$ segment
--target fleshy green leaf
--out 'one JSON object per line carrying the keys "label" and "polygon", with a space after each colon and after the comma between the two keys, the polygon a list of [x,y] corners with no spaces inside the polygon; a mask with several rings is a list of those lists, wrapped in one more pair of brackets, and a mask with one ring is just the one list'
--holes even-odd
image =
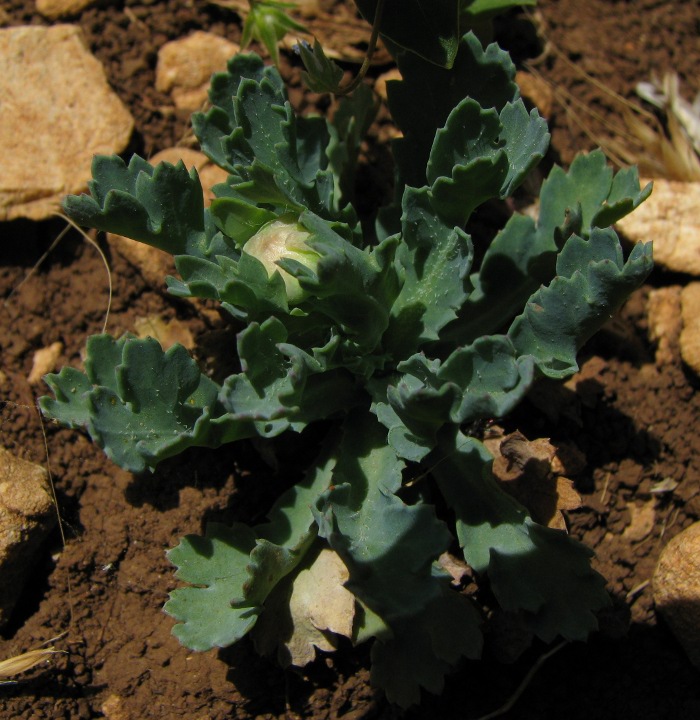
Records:
{"label": "fleshy green leaf", "polygon": [[575,235],[569,238],[557,261],[557,275],[550,285],[539,290],[530,298],[523,313],[514,320],[507,334],[520,354],[532,355],[539,371],[548,377],[562,378],[577,372],[576,354],[586,340],[608,320],[633,290],[640,286],[652,269],[651,244],[635,246],[625,263],[617,236],[612,229],[601,230],[594,228],[588,241]]}
{"label": "fleshy green leaf", "polygon": [[219,386],[202,373],[181,345],[175,345],[164,353],[156,340],[148,338],[142,340],[127,336],[117,340],[105,335],[96,335],[88,339],[85,373],[82,377],[74,370],[66,368],[58,374],[45,376],[56,398],[43,397],[39,402],[45,415],[69,425],[82,427],[116,464],[133,472],[140,472],[147,468],[153,469],[158,462],[174,455],[193,445],[214,447],[225,441],[254,434],[252,427],[243,423],[228,423],[218,399]]}
{"label": "fleshy green leaf", "polygon": [[355,202],[355,186],[357,162],[362,142],[376,116],[379,107],[375,95],[367,84],[361,84],[350,97],[341,98],[329,128],[331,139],[327,149],[329,164],[336,182],[334,195],[339,209],[349,202]]}
{"label": "fleshy green leaf", "polygon": [[424,355],[418,354],[398,365],[398,370],[403,374],[386,388],[386,400],[380,396],[381,386],[375,388],[373,410],[379,419],[389,430],[388,441],[400,457],[415,461],[420,460],[434,447],[438,430],[446,424],[461,425],[478,419],[502,417],[512,410],[525,395],[532,383],[534,375],[534,361],[530,356],[517,357],[516,350],[508,338],[503,336],[482,337],[469,346],[457,349],[442,365],[438,360],[427,360]]}
{"label": "fleshy green leaf", "polygon": [[621,171],[614,176],[612,169],[608,166],[604,155],[599,149],[588,154],[577,156],[567,173],[558,167],[553,168],[547,182],[543,185],[540,197],[539,225],[549,231],[561,224],[567,212],[574,210],[579,204],[582,218],[582,232],[586,237],[594,227],[607,227],[630,212],[651,194],[651,183],[640,192],[637,169],[629,169]]}
{"label": "fleshy green leaf", "polygon": [[241,48],[245,49],[253,38],[264,45],[276,66],[279,62],[278,43],[290,32],[309,32],[306,28],[287,15],[286,10],[294,7],[294,3],[276,2],[269,0],[257,0],[251,6],[244,23],[241,40]]}
{"label": "fleshy green leaf", "polygon": [[321,44],[316,39],[312,49],[305,43],[300,43],[299,52],[306,71],[302,73],[302,79],[311,91],[321,93],[336,93],[339,89],[343,74],[343,70],[331,59],[327,57]]}
{"label": "fleshy green leaf", "polygon": [[292,260],[279,261],[279,265],[297,278],[309,297],[300,307],[309,308],[333,321],[344,340],[343,348],[361,358],[376,348],[389,322],[389,309],[397,291],[397,279],[392,261],[397,238],[388,239],[376,247],[362,251],[337,233],[339,228],[308,212],[302,215],[300,221],[313,235],[306,243],[320,255],[315,272]]}
{"label": "fleshy green leaf", "polygon": [[92,160],[92,179],[88,184],[91,195],[69,196],[63,202],[64,211],[78,223],[131,238],[176,255],[187,254],[198,257],[207,257],[214,252],[226,252],[226,246],[221,242],[214,242],[215,228],[208,220],[204,209],[203,192],[195,169],[188,171],[180,160],[176,165],[163,162],[154,167],[135,154],[127,165],[119,156],[98,156]]}
{"label": "fleshy green leaf", "polygon": [[260,607],[249,607],[237,608],[232,606],[231,599],[239,594],[242,585],[246,580],[249,555],[254,546],[255,538],[252,529],[240,524],[230,527],[217,523],[209,523],[204,537],[193,535],[185,536],[177,546],[168,552],[168,558],[178,568],[175,576],[191,585],[173,590],[164,607],[164,611],[180,622],[175,625],[172,632],[184,646],[194,650],[207,650],[213,647],[225,647],[241,639],[254,625],[260,611]]}
{"label": "fleshy green leaf", "polygon": [[445,126],[437,131],[427,166],[427,179],[431,186],[433,207],[451,225],[464,225],[475,208],[492,197],[504,198],[512,194],[546,152],[549,140],[546,123],[534,109],[528,116],[522,100],[506,104],[498,115],[494,109],[483,110],[474,100],[466,99],[457,105],[448,117]]}
{"label": "fleshy green leaf", "polygon": [[197,297],[217,300],[237,319],[251,321],[268,316],[273,313],[288,313],[288,306],[284,282],[279,274],[274,274],[271,278],[261,262],[247,254],[238,254],[238,260],[223,256],[218,256],[212,261],[184,255],[176,257],[176,266],[183,280],[168,277],[168,286],[171,294],[181,297]]}
{"label": "fleshy green leaf", "polygon": [[[439,695],[444,687],[444,677],[453,670],[462,656],[477,660],[481,653],[482,641],[479,616],[469,602],[455,592],[445,588],[419,616],[403,623],[394,630],[393,637],[379,637],[374,643],[371,653],[372,664],[371,679],[374,684],[384,689],[388,700],[404,708],[420,703],[420,687]],[[446,577],[435,578],[444,585]]]}
{"label": "fleshy green leaf", "polygon": [[[237,55],[229,62],[227,72],[214,75],[209,96],[213,106],[206,114],[196,113],[192,119],[195,132],[205,153],[216,163],[230,172],[229,185],[234,194],[253,203],[273,206],[277,215],[292,211],[300,212],[307,208],[328,218],[335,217],[333,194],[333,178],[327,170],[328,162],[325,150],[330,139],[324,119],[296,117],[289,105],[281,78],[275,68],[265,68],[256,55]],[[354,215],[348,210],[346,218]]]}
{"label": "fleshy green leaf", "polygon": [[243,372],[230,376],[225,382],[220,395],[223,406],[236,418],[249,418],[261,436],[273,437],[290,428],[299,431],[309,423],[344,411],[355,403],[356,391],[355,383],[350,374],[343,370],[327,369],[324,364],[299,348],[286,342],[288,335],[283,324],[273,316],[260,325],[252,323],[238,336],[238,350]]}
{"label": "fleshy green leaf", "polygon": [[[481,641],[477,617],[466,599],[451,593],[446,575],[434,567],[435,561],[449,543],[450,537],[444,524],[436,518],[432,507],[422,504],[411,506],[405,504],[395,494],[400,487],[402,464],[385,441],[385,431],[370,414],[350,415],[339,453],[339,459],[333,474],[333,486],[320,505],[320,534],[342,558],[350,573],[347,586],[365,605],[382,618],[393,634],[393,638],[377,638],[373,651],[379,673],[373,671],[372,680],[384,688],[390,700],[405,707],[416,701],[421,686],[437,692],[441,689],[443,675],[462,656],[477,657]],[[460,621],[450,634],[438,627],[437,618],[447,616]],[[412,671],[405,674],[407,647],[421,654],[412,658]]]}
{"label": "fleshy green leaf", "polygon": [[450,430],[443,438],[439,451],[433,458],[432,472],[448,505],[455,513],[457,520],[457,535],[466,560],[478,573],[488,573],[492,589],[502,607],[513,612],[522,611],[531,630],[548,643],[558,635],[568,640],[584,640],[597,626],[595,613],[611,602],[604,588],[604,579],[589,566],[592,552],[563,532],[538,525],[532,521],[523,507],[498,487],[491,473],[492,457],[479,441]]}
{"label": "fleshy green leaf", "polygon": [[427,188],[419,190],[407,188],[403,196],[402,240],[396,255],[401,269],[402,287],[391,308],[390,322],[383,344],[396,360],[408,357],[419,349],[425,342],[438,339],[438,332],[457,316],[457,312],[468,296],[470,288],[469,277],[473,254],[470,238],[460,229],[449,226],[436,217]]}
{"label": "fleshy green leaf", "polygon": [[238,640],[252,628],[263,609],[263,603],[273,588],[299,565],[316,537],[316,526],[312,510],[320,495],[328,488],[335,459],[333,453],[334,445],[330,443],[308,472],[304,480],[283,494],[269,512],[269,521],[252,529],[239,523],[229,527],[215,523],[208,524],[205,537],[188,536],[167,555],[178,568],[177,577],[192,585],[173,590],[165,608],[167,612],[181,622],[172,631],[184,645],[198,651],[228,645]]}
{"label": "fleshy green leaf", "polygon": [[550,173],[541,190],[538,222],[527,216],[516,214],[512,216],[502,231],[494,238],[486,252],[479,271],[470,276],[475,290],[461,308],[458,319],[445,328],[441,336],[441,354],[454,345],[468,343],[480,336],[500,331],[515,317],[530,297],[540,286],[549,284],[555,276],[557,254],[573,233],[587,238],[593,227],[602,227],[629,212],[649,195],[650,186],[641,191],[635,171],[622,171],[613,177],[600,151],[578,156],[567,173],[557,168]]}
{"label": "fleshy green leaf", "polygon": [[393,147],[402,182],[418,188],[425,184],[425,171],[437,130],[443,127],[453,109],[466,98],[470,98],[484,109],[494,108],[498,114],[507,103],[519,98],[519,90],[514,81],[515,68],[508,55],[493,43],[484,50],[474,34],[470,32],[462,38],[454,66],[451,71],[427,63],[412,53],[399,54],[397,60],[403,80],[387,83],[389,107],[395,120],[403,133],[403,138],[394,141]]}

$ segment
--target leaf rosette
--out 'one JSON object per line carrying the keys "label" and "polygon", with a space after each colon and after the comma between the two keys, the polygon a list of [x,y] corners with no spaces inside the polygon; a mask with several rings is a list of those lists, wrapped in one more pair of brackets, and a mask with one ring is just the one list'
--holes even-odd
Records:
{"label": "leaf rosette", "polygon": [[[595,615],[608,601],[601,578],[590,566],[590,553],[564,532],[539,526],[492,478],[491,457],[478,436],[468,434],[481,420],[507,416],[539,377],[564,378],[577,371],[576,353],[651,271],[651,247],[638,245],[626,258],[611,225],[647,198],[634,169],[612,174],[599,151],[578,158],[567,171],[555,168],[542,186],[538,218],[514,213],[486,248],[476,249],[465,227],[478,206],[512,196],[547,150],[549,135],[544,120],[521,102],[510,57],[493,44],[484,48],[473,33],[455,36],[450,21],[470,3],[438,2],[431,17],[439,42],[419,43],[405,19],[389,12],[385,33],[403,78],[388,85],[389,105],[402,134],[393,144],[396,163],[396,200],[380,211],[374,228],[361,224],[351,202],[360,141],[376,107],[366,88],[341,101],[334,120],[294,115],[278,72],[253,55],[239,55],[211,81],[211,109],[192,120],[202,148],[229,175],[205,209],[197,175],[184,167],[97,157],[88,195],[66,199],[65,210],[80,222],[129,236],[173,253],[179,277],[168,280],[173,295],[214,299],[242,326],[236,341],[240,370],[218,384],[204,375],[182,347],[163,352],[154,341],[100,336],[89,341],[84,372],[69,368],[46,378],[55,395],[40,402],[45,415],[86,430],[116,463],[139,472],[192,445],[213,446],[247,437],[271,438],[315,424],[328,430],[323,450],[304,479],[280,498],[259,526],[210,524],[202,536],[189,536],[168,554],[183,582],[166,605],[181,643],[198,650],[230,644],[252,631],[259,649],[293,660],[333,646],[339,627],[357,643],[374,637],[372,679],[400,706],[416,703],[422,687],[436,693],[461,657],[478,658],[482,642],[480,610],[453,587],[438,561],[444,551],[457,548],[502,604],[542,639],[584,639],[596,626]],[[322,553],[331,550],[340,580],[353,597],[351,622],[332,621],[309,606],[308,588]],[[418,0],[407,5],[409,19],[427,6]],[[365,16],[375,11],[377,2],[358,3]],[[347,595],[325,588],[329,595],[347,604]],[[274,618],[297,607],[276,629]],[[424,478],[419,490],[407,480]]]}

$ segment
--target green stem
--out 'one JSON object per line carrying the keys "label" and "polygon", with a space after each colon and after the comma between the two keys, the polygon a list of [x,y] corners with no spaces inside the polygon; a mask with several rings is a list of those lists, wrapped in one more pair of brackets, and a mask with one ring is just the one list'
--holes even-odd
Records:
{"label": "green stem", "polygon": [[341,96],[349,95],[360,85],[367,73],[371,65],[372,58],[375,51],[379,35],[379,31],[384,8],[385,0],[378,0],[372,27],[372,32],[364,61],[356,77],[345,86],[338,86],[335,94]]}

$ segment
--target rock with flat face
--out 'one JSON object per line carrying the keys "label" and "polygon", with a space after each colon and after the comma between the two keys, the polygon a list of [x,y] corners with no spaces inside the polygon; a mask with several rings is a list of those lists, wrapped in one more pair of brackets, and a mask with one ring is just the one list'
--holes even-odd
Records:
{"label": "rock with flat face", "polygon": [[654,600],[657,608],[696,668],[700,669],[700,522],[696,522],[671,540],[662,552],[653,579]]}
{"label": "rock with flat face", "polygon": [[225,70],[228,60],[240,51],[240,46],[216,35],[200,31],[196,31],[187,37],[167,43],[159,50],[156,74],[156,88],[162,93],[170,93],[176,107],[188,111],[200,110],[206,100],[211,77],[214,72]]}
{"label": "rock with flat face", "polygon": [[0,627],[6,623],[20,595],[25,582],[35,566],[35,557],[47,535],[54,526],[57,518],[47,474],[43,467],[16,457],[0,447]]}
{"label": "rock with flat face", "polygon": [[38,12],[49,19],[56,19],[76,15],[84,9],[95,3],[95,0],[36,0],[36,7]]}
{"label": "rock with flat face", "polygon": [[93,155],[119,153],[125,149],[133,130],[133,120],[129,112],[108,85],[102,65],[85,47],[80,29],[69,24],[49,27],[16,27],[0,30],[0,221],[22,217],[38,220],[48,217],[58,210],[61,199],[66,195],[84,191],[91,176],[90,168]]}
{"label": "rock with flat face", "polygon": [[[649,198],[630,214],[618,222],[616,226],[627,238],[635,242],[654,242],[654,260],[655,264],[671,271],[700,276],[700,182],[684,182],[655,179],[653,192]],[[649,181],[641,180],[642,187]]]}

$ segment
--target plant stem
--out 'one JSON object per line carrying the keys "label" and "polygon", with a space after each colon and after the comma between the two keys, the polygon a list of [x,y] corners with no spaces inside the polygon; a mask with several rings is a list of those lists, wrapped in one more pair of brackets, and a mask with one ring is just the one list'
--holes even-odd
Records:
{"label": "plant stem", "polygon": [[345,86],[338,86],[335,94],[341,96],[348,95],[354,91],[364,79],[370,67],[372,58],[375,51],[379,35],[379,31],[384,8],[385,0],[378,0],[372,27],[372,31],[364,61],[356,77]]}

